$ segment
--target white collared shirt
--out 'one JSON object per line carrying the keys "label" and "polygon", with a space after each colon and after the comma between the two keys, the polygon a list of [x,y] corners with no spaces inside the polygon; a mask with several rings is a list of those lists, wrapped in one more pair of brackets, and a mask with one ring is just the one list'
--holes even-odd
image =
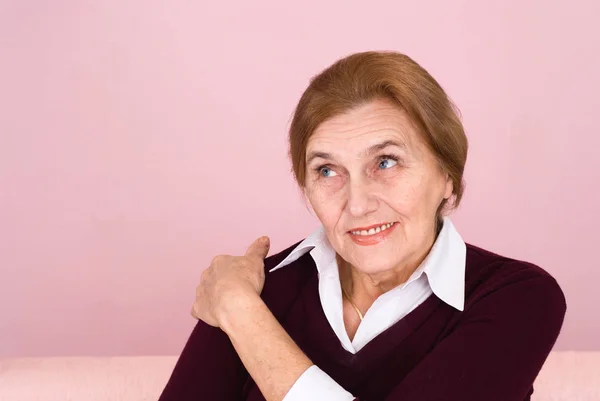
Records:
{"label": "white collared shirt", "polygon": [[[462,312],[464,305],[466,245],[449,218],[444,216],[442,228],[432,248],[426,258],[405,283],[379,296],[365,314],[352,341],[346,331],[343,318],[343,302],[335,251],[331,245],[322,226],[315,231],[297,246],[286,258],[269,271],[271,272],[290,264],[308,252],[313,257],[318,271],[319,283],[319,295],[326,318],[345,349],[352,353],[356,353],[375,337],[396,323],[434,294],[444,302]],[[324,399],[335,401],[351,401],[355,398],[315,365],[314,365],[303,373],[287,394],[283,401],[298,401]]]}

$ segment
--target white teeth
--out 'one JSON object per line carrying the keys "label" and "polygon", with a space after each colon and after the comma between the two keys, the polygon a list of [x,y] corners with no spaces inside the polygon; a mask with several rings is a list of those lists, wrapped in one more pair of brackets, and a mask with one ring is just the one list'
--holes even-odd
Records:
{"label": "white teeth", "polygon": [[372,228],[368,230],[352,231],[350,232],[354,235],[363,236],[372,235],[378,233],[387,229],[391,227],[394,223],[387,223],[375,228]]}

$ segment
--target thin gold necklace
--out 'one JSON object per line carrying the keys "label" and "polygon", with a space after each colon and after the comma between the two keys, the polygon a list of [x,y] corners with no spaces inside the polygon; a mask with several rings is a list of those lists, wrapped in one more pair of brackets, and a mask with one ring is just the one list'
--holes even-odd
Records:
{"label": "thin gold necklace", "polygon": [[349,295],[346,291],[342,285],[342,291],[345,296],[357,313],[362,323],[363,319],[363,315],[360,310],[357,306],[353,301]]}

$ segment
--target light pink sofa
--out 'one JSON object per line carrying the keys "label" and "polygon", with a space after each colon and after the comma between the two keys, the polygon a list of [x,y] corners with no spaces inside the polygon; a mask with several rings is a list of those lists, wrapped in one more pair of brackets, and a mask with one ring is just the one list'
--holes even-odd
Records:
{"label": "light pink sofa", "polygon": [[[159,357],[70,358],[36,358],[0,360],[0,401],[152,401],[157,399],[168,378],[176,360],[174,356]],[[534,401],[600,401],[600,352],[553,352],[536,380]]]}

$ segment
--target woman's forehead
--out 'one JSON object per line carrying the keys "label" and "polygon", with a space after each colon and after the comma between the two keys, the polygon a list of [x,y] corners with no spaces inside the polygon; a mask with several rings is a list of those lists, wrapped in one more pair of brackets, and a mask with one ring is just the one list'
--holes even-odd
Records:
{"label": "woman's forehead", "polygon": [[317,153],[325,153],[332,154],[349,153],[359,156],[367,156],[388,147],[395,147],[406,152],[414,150],[419,141],[418,135],[416,131],[410,124],[406,124],[401,122],[395,123],[383,120],[378,122],[372,122],[369,124],[359,124],[354,127],[329,127],[325,126],[315,132],[308,141],[306,154],[307,160],[312,159],[312,154]]}
{"label": "woman's forehead", "polygon": [[395,104],[388,100],[382,100],[378,99],[339,115],[333,117],[320,124],[309,139],[307,149],[314,147],[338,146],[343,143],[359,146],[369,147],[383,140],[395,140],[403,143],[408,146],[416,138],[412,138],[417,134],[414,125],[406,113]]}

